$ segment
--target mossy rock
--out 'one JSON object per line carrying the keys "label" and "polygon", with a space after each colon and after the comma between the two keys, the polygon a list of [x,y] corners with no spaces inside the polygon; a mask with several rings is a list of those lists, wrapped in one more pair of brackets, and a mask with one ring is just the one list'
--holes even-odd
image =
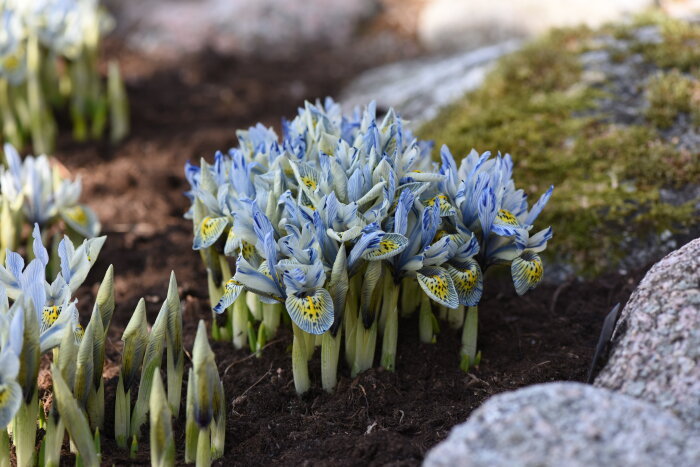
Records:
{"label": "mossy rock", "polygon": [[538,196],[552,183],[556,187],[551,201],[539,219],[540,226],[552,225],[555,235],[547,254],[579,274],[594,275],[612,270],[639,267],[659,257],[682,241],[700,233],[700,26],[650,14],[624,25],[607,26],[596,31],[585,28],[556,30],[500,61],[481,87],[448,108],[418,131],[421,137],[434,140],[437,147],[446,143],[455,155],[466,154],[471,148],[511,153],[515,162],[514,179],[532,196]]}

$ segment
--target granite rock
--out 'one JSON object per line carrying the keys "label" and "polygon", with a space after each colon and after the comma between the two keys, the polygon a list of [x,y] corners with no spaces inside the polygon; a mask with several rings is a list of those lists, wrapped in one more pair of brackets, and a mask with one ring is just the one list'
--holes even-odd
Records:
{"label": "granite rock", "polygon": [[668,255],[652,267],[630,298],[621,315],[612,338],[612,349],[609,360],[595,380],[597,386],[611,389],[652,402],[662,408],[672,411],[694,428],[700,431],[700,239],[696,239]]}
{"label": "granite rock", "polygon": [[427,467],[454,466],[492,467],[507,466],[555,466],[559,467],[590,466],[658,466],[662,465],[685,466],[700,465],[700,446],[697,433],[690,430],[685,423],[673,414],[644,401],[603,389],[578,383],[559,382],[532,386],[495,396],[474,412],[466,422],[453,428],[448,438],[429,452],[423,465]]}

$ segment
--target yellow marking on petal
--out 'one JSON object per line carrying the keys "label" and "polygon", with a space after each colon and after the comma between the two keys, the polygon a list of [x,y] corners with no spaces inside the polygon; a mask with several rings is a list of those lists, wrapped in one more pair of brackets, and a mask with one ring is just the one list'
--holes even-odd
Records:
{"label": "yellow marking on petal", "polygon": [[398,253],[407,243],[407,239],[401,235],[397,234],[389,233],[383,236],[378,245],[374,248],[366,251],[363,255],[364,258],[370,260],[377,259],[384,259]]}
{"label": "yellow marking on petal", "polygon": [[441,217],[442,216],[446,216],[453,215],[455,211],[451,204],[450,204],[447,196],[443,194],[439,194],[425,202],[428,207],[433,207],[437,202],[439,207]]}
{"label": "yellow marking on petal", "polygon": [[235,289],[235,287],[243,285],[242,283],[232,278],[227,281],[224,287],[226,291],[236,290]]}
{"label": "yellow marking on petal", "polygon": [[504,209],[500,209],[496,218],[496,221],[500,223],[517,227],[520,225],[516,217],[509,211]]}
{"label": "yellow marking on petal", "polygon": [[80,225],[85,227],[89,223],[89,219],[83,207],[78,205],[74,207],[66,209],[66,215]]}
{"label": "yellow marking on petal", "polygon": [[242,241],[241,253],[246,260],[250,261],[256,252],[255,245],[252,244],[245,241]]}
{"label": "yellow marking on petal", "polygon": [[514,259],[511,265],[511,271],[516,291],[520,296],[528,291],[534,289],[539,283],[543,276],[543,265],[540,256],[532,252],[526,251],[521,256]]}
{"label": "yellow marking on petal", "polygon": [[421,287],[430,298],[452,308],[458,307],[459,299],[450,275],[444,269],[436,267],[426,267],[417,272],[418,281]]}
{"label": "yellow marking on petal", "polygon": [[199,235],[195,235],[195,248],[206,248],[215,242],[223,232],[228,223],[227,219],[223,217],[214,218],[207,216],[202,221],[199,227]]}
{"label": "yellow marking on petal", "polygon": [[411,172],[416,173],[424,173],[420,170],[414,170]]}
{"label": "yellow marking on petal", "polygon": [[10,71],[13,71],[19,68],[21,62],[20,61],[17,55],[10,55],[10,56],[6,58],[3,62],[3,68],[4,68]]}
{"label": "yellow marking on petal", "polygon": [[77,342],[78,342],[79,344],[83,337],[85,332],[83,327],[79,323],[75,325],[73,332]]}
{"label": "yellow marking on petal", "polygon": [[305,186],[315,191],[317,187],[317,182],[312,177],[308,176],[302,176],[301,179]]}
{"label": "yellow marking on petal", "polygon": [[433,238],[433,243],[448,235],[448,234],[446,231],[442,230],[438,230],[435,235],[434,240]]}
{"label": "yellow marking on petal", "polygon": [[42,314],[42,326],[46,329],[53,325],[58,318],[62,308],[61,306],[57,306],[53,305],[55,306],[44,307]]}
{"label": "yellow marking on petal", "polygon": [[324,289],[320,289],[311,295],[299,296],[292,294],[288,296],[285,303],[289,314],[293,321],[303,330],[309,333],[318,335],[323,333],[329,329],[333,322],[333,305],[332,300],[328,292]]}

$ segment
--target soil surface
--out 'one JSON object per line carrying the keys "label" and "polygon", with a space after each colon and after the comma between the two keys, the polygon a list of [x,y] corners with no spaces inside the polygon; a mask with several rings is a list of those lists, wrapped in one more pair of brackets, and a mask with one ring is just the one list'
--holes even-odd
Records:
{"label": "soil surface", "polygon": [[[426,452],[491,395],[544,381],[584,380],[604,316],[617,301],[625,302],[642,274],[638,273],[626,277],[614,276],[591,282],[573,282],[558,286],[542,286],[520,299],[506,277],[490,276],[480,308],[480,348],[484,355],[479,368],[467,374],[459,371],[459,333],[444,323],[436,345],[419,344],[417,316],[401,323],[396,373],[373,369],[353,379],[341,362],[339,386],[333,395],[321,391],[318,351],[309,368],[316,388],[301,398],[295,395],[291,367],[291,333],[285,330],[267,345],[259,359],[226,343],[213,343],[228,402],[226,453],[217,465],[419,465]],[[371,64],[354,55],[322,51],[284,62],[269,62],[204,54],[183,60],[178,66],[164,69],[150,59],[107,44],[107,56],[116,56],[122,63],[131,104],[133,131],[127,140],[114,148],[104,144],[75,144],[66,137],[59,142],[58,159],[83,180],[83,199],[96,210],[108,240],[79,297],[83,322],[87,321],[99,281],[110,263],[115,267],[117,303],[107,346],[106,424],[102,439],[104,465],[149,464],[147,441],[143,441],[135,460],[117,449],[113,438],[113,401],[123,330],[140,297],[146,298],[151,324],[164,298],[171,269],[176,273],[184,306],[185,346],[191,350],[198,319],[211,320],[205,273],[198,254],[192,250],[192,226],[182,215],[188,207],[183,169],[184,161],[213,156],[214,151],[235,145],[235,130],[260,122],[278,127],[281,116],[291,117],[304,99],[337,95],[344,83]],[[174,421],[180,465],[184,460],[184,421]],[[74,462],[66,455],[66,466]]]}

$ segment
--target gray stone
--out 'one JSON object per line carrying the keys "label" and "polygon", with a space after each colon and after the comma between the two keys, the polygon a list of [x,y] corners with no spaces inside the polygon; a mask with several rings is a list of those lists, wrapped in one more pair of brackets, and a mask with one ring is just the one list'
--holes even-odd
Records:
{"label": "gray stone", "polygon": [[430,50],[463,49],[474,48],[514,38],[525,38],[540,34],[553,27],[573,26],[584,24],[594,27],[646,9],[654,5],[654,0],[446,0],[431,0],[421,14],[418,27],[418,35],[424,45]]}
{"label": "gray stone", "polygon": [[608,467],[649,466],[700,466],[700,441],[698,433],[689,430],[685,423],[673,414],[641,400],[584,384],[559,382],[533,386],[495,396],[474,412],[466,422],[454,428],[448,438],[429,452],[424,463],[424,467],[459,466],[509,467],[520,466],[545,467],[604,466]]}
{"label": "gray stone", "polygon": [[674,412],[691,426],[700,431],[700,239],[696,239],[670,254],[652,267],[633,294],[623,311],[613,336],[613,346],[609,360],[595,380],[597,386],[612,389],[644,399]]}
{"label": "gray stone", "polygon": [[327,48],[344,44],[352,39],[360,23],[379,12],[377,0],[317,0],[313,1],[301,0],[150,0],[123,2],[113,0],[109,2],[116,14],[118,27],[126,33],[126,39],[131,46],[146,53],[175,58],[185,53],[197,53],[208,47],[222,53],[253,53],[259,56],[278,58],[293,53],[303,53],[306,46]]}
{"label": "gray stone", "polygon": [[363,105],[372,100],[376,100],[379,107],[385,109],[392,107],[398,110],[402,117],[412,121],[415,127],[420,123],[435,117],[441,108],[457,100],[465,94],[481,85],[487,72],[496,60],[502,56],[519,48],[519,41],[509,41],[503,43],[449,56],[399,62],[373,69],[359,76],[344,90],[341,100],[347,109]]}

